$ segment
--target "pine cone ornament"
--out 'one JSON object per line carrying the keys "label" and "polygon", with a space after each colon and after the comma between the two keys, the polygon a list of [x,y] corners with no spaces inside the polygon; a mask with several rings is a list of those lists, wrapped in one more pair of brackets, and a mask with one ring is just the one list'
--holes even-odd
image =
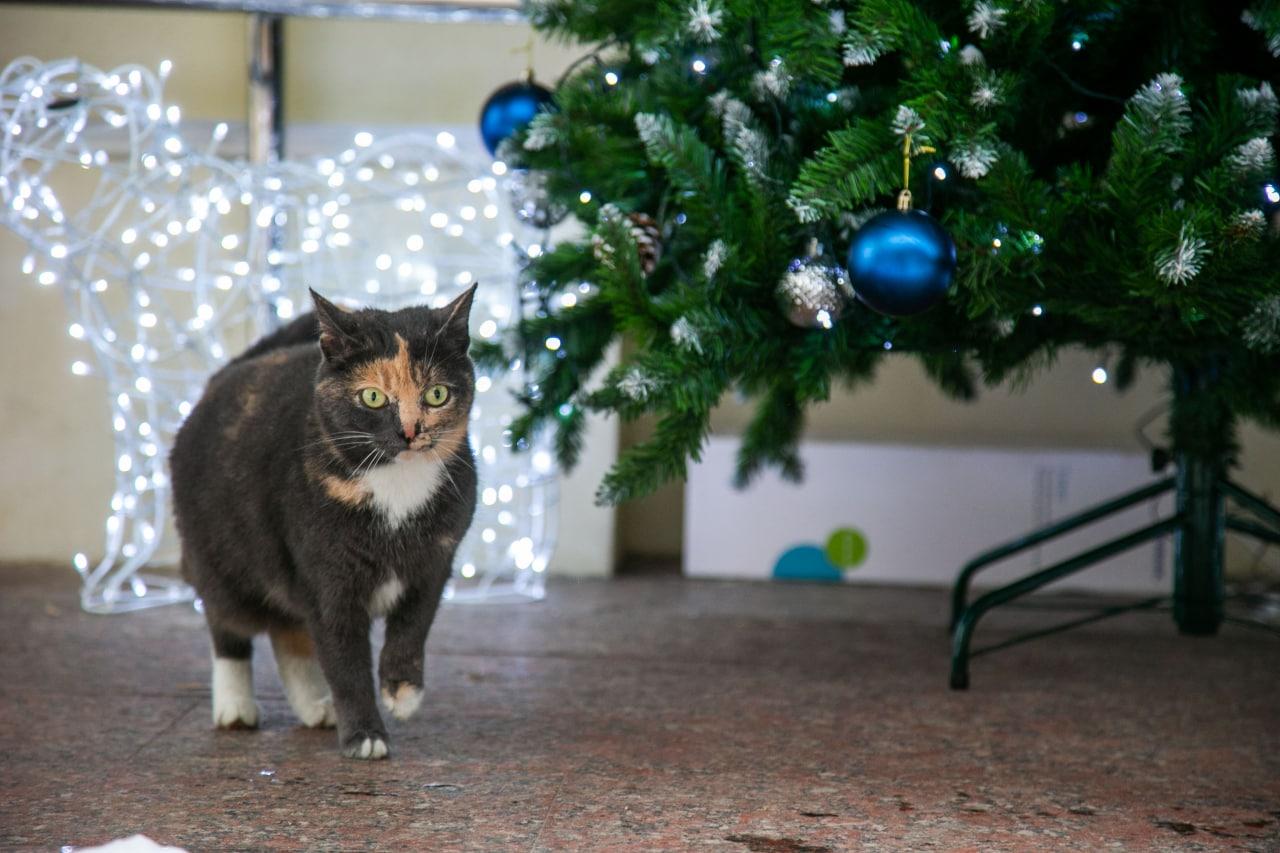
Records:
{"label": "pine cone ornament", "polygon": [[646,276],[650,274],[656,266],[662,255],[661,232],[657,222],[649,215],[636,212],[627,215],[630,233],[636,244],[642,271]]}

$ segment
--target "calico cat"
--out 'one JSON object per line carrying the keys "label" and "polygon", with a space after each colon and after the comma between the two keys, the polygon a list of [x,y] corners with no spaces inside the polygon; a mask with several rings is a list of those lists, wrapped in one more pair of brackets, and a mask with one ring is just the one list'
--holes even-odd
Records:
{"label": "calico cat", "polygon": [[443,308],[344,311],[312,291],[315,310],[261,340],[210,378],[203,397],[177,433],[170,459],[183,574],[200,595],[213,644],[212,704],[215,726],[256,728],[258,718],[251,678],[252,636],[265,631],[270,637],[288,701],[301,722],[308,727],[337,727],[340,750],[347,757],[373,759],[388,756],[388,738],[375,700],[369,634],[373,618],[386,616],[386,635],[378,672],[382,703],[397,719],[407,719],[421,703],[424,647],[459,542],[471,523],[476,503],[476,471],[467,428],[474,392],[474,368],[468,354],[472,288]]}

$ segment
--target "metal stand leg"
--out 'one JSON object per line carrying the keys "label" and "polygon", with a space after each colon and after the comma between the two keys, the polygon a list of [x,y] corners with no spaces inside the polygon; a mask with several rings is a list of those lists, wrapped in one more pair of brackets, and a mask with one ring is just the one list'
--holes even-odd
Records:
{"label": "metal stand leg", "polygon": [[[249,16],[248,30],[249,46],[249,81],[247,135],[248,159],[252,168],[261,171],[281,162],[284,157],[283,82],[282,78],[283,18],[277,15],[254,13]],[[258,312],[261,331],[269,331],[282,324],[276,309],[276,292],[280,280],[277,254],[283,243],[281,228],[274,219],[264,223],[258,215],[271,201],[255,196],[252,210],[250,250],[247,260],[254,273],[262,276],[263,287],[252,289],[261,302]]]}

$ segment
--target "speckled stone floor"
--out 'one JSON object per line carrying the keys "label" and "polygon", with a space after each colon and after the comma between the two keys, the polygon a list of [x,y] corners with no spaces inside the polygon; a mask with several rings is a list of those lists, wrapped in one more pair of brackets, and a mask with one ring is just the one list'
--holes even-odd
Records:
{"label": "speckled stone floor", "polygon": [[[1178,637],[1166,614],[1136,614],[975,661],[972,690],[959,694],[946,689],[945,595],[938,591],[688,582],[675,577],[553,583],[543,604],[446,609],[428,645],[428,698],[418,718],[391,726],[392,760],[368,764],[339,758],[332,733],[300,730],[290,716],[265,643],[259,647],[256,675],[264,719],[258,732],[214,732],[209,723],[207,643],[198,614],[178,606],[121,617],[86,616],[76,608],[75,578],[69,571],[8,566],[0,575],[0,849],[54,850],[139,833],[192,850],[668,850],[769,851],[884,850],[1280,850],[1280,639],[1231,627],[1212,640]],[[992,618],[979,632],[986,642],[1054,614],[1026,610]]]}

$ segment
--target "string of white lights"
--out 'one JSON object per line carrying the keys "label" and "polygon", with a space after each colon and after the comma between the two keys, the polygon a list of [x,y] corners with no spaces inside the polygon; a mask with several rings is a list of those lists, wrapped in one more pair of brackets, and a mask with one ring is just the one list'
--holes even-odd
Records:
{"label": "string of white lights", "polygon": [[[473,335],[495,340],[524,311],[516,283],[519,263],[542,249],[536,235],[522,229],[503,197],[504,164],[462,152],[450,133],[400,135],[380,140],[363,131],[336,157],[255,166],[217,154],[229,128],[220,123],[199,147],[182,135],[180,108],[163,103],[164,62],[157,75],[133,64],[105,72],[72,60],[44,63],[24,57],[0,71],[0,217],[31,246],[21,268],[41,286],[60,286],[69,308],[68,332],[93,354],[70,365],[74,375],[101,374],[110,393],[115,479],[102,556],[94,563],[81,552],[72,561],[83,577],[82,605],[96,612],[118,612],[193,598],[191,590],[174,577],[142,571],[159,546],[168,518],[167,453],[174,435],[211,372],[262,333],[308,306],[308,286],[340,302],[394,308],[421,302],[442,306],[474,281],[482,282],[473,310]],[[542,597],[544,572],[555,542],[556,476],[546,446],[516,454],[507,437],[522,376],[518,362],[503,376],[479,375],[471,431],[482,491],[476,521],[461,547],[449,596],[455,601]]]}

